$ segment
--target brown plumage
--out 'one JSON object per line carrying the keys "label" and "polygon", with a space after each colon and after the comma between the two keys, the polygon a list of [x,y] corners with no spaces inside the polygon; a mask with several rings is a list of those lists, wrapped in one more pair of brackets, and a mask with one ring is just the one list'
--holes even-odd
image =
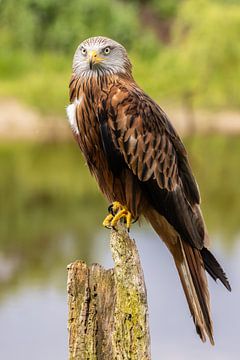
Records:
{"label": "brown plumage", "polygon": [[215,279],[219,279],[229,291],[230,285],[220,265],[207,248],[207,234],[200,208],[200,197],[198,187],[191,170],[185,148],[163,110],[136,85],[131,73],[131,65],[125,49],[113,40],[101,37],[87,39],[81,44],[75,54],[73,65],[73,73],[70,83],[70,100],[71,104],[68,108],[68,114],[74,135],[92,173],[95,177],[101,190],[110,202],[118,201],[129,209],[134,218],[144,215],[172,253],[197,331],[203,342],[208,336],[212,344],[214,343],[207,281],[205,270]]}

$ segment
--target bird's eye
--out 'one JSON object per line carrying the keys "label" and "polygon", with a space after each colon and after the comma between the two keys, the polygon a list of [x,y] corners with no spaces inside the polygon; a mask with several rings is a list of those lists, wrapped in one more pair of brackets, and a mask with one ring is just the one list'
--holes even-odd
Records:
{"label": "bird's eye", "polygon": [[106,47],[103,51],[105,55],[108,55],[109,54],[111,50],[110,47]]}
{"label": "bird's eye", "polygon": [[87,54],[87,50],[83,47],[81,49],[82,56],[83,54],[85,56]]}

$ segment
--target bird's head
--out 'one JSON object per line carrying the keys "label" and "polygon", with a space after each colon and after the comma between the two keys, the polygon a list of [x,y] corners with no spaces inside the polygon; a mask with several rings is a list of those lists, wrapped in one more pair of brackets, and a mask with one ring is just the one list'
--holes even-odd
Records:
{"label": "bird's head", "polygon": [[124,47],[120,44],[113,40],[105,37],[98,36],[86,39],[79,45],[75,53],[73,61],[73,69],[74,73],[78,76],[84,77],[88,77],[94,75],[119,74],[131,74],[131,64],[126,51]]}

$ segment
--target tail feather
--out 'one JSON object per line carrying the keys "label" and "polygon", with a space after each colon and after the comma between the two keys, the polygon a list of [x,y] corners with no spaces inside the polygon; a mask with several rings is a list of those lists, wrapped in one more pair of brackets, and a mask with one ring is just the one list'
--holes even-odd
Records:
{"label": "tail feather", "polygon": [[183,256],[183,260],[180,262],[174,259],[181,281],[188,303],[191,314],[192,314],[194,323],[196,327],[196,330],[200,337],[205,343],[206,339],[206,335],[208,336],[210,341],[213,346],[214,344],[213,333],[213,329],[211,317],[210,312],[210,304],[207,280],[206,275],[204,270],[202,258],[199,250],[193,248],[189,245],[185,243],[180,240],[181,249]]}
{"label": "tail feather", "polygon": [[[207,335],[212,345],[214,345],[213,330],[210,309],[210,300],[207,279],[205,269],[215,281],[219,279],[228,290],[231,291],[231,287],[225,273],[220,265],[215,258],[207,248],[199,249],[194,248],[186,242],[181,240],[180,236],[176,234],[175,243],[173,240],[173,235],[172,230],[168,233],[171,234],[170,238],[166,238],[166,233],[162,232],[157,224],[153,222],[151,222],[157,232],[165,242],[172,254],[176,265],[183,288],[194,323],[198,334],[204,343]],[[161,225],[163,225],[163,221],[161,221]]]}
{"label": "tail feather", "polygon": [[207,335],[212,345],[214,345],[212,320],[211,321],[210,308],[210,304],[207,280],[205,270],[205,265],[201,254],[201,250],[194,248],[184,241],[182,241],[179,235],[167,221],[165,218],[152,209],[148,209],[144,216],[148,219],[155,230],[168,247],[172,254],[179,274],[182,285],[197,332],[204,343]]}
{"label": "tail feather", "polygon": [[208,249],[204,247],[201,251],[202,258],[204,263],[204,266],[209,275],[216,281],[218,278],[228,290],[231,291],[231,287],[228,280],[226,275],[221,266],[217,261],[213,255]]}

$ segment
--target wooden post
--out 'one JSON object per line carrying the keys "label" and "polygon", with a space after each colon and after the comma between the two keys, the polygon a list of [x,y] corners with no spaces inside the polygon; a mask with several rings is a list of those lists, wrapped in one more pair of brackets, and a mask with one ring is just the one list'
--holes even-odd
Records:
{"label": "wooden post", "polygon": [[138,253],[134,240],[131,239],[123,226],[119,225],[116,231],[111,229],[110,245],[115,266],[113,269],[106,270],[96,263],[89,267],[82,261],[76,261],[68,266],[68,295],[69,317],[68,323],[69,337],[69,360],[150,360],[150,340],[148,322],[148,314],[146,290]]}

